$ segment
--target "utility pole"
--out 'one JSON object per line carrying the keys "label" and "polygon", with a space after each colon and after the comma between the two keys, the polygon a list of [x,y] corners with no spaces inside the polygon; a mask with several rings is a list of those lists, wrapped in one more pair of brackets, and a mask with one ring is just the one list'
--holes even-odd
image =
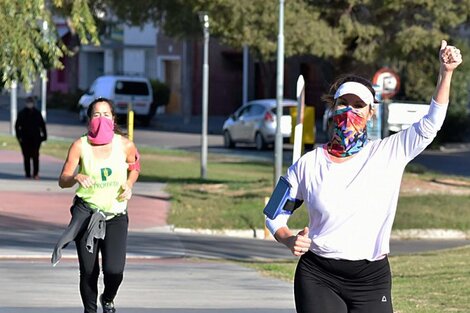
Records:
{"label": "utility pole", "polygon": [[201,178],[206,180],[207,176],[207,168],[208,140],[207,136],[208,120],[208,82],[209,68],[208,59],[209,37],[209,17],[207,13],[204,12],[200,13],[200,18],[203,24],[204,39],[203,62],[203,84],[202,89],[202,126],[201,149]]}
{"label": "utility pole", "polygon": [[242,96],[242,105],[246,104],[248,100],[248,75],[249,55],[249,50],[248,45],[245,44],[243,47],[243,75]]}
{"label": "utility pole", "polygon": [[17,117],[17,83],[18,82],[14,81],[11,83],[10,102],[10,132],[12,136],[15,136],[16,134],[15,126]]}
{"label": "utility pole", "polygon": [[281,131],[281,120],[283,111],[282,109],[283,93],[284,83],[283,85],[284,75],[284,36],[283,32],[284,26],[284,0],[279,0],[279,30],[278,39],[277,62],[277,82],[276,105],[276,123],[275,146],[275,162],[274,185],[276,184],[281,175],[283,162],[283,139]]}

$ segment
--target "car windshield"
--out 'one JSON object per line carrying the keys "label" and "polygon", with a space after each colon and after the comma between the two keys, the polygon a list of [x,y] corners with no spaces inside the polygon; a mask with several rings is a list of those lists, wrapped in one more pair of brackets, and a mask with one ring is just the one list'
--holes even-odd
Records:
{"label": "car windshield", "polygon": [[147,85],[145,82],[123,81],[117,81],[115,89],[115,93],[117,94],[126,95],[143,95],[148,96],[149,94],[149,90]]}

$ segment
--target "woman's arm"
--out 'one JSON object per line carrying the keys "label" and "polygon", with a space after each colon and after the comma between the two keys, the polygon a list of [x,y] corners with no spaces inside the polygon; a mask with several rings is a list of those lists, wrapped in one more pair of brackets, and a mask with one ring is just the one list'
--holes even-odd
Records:
{"label": "woman's arm", "polygon": [[460,50],[453,46],[448,46],[446,41],[442,40],[439,54],[440,66],[439,74],[438,79],[433,98],[437,103],[443,105],[447,105],[449,101],[450,88],[453,71],[462,63],[462,57],[460,53]]}
{"label": "woman's arm", "polygon": [[448,46],[446,41],[442,40],[439,55],[440,66],[438,79],[428,113],[419,121],[408,128],[397,133],[387,138],[382,141],[384,149],[392,161],[402,161],[406,163],[413,159],[429,145],[435,137],[437,133],[441,128],[445,119],[449,98],[452,75],[453,71],[462,63],[462,57],[458,49],[452,46]]}
{"label": "woman's arm", "polygon": [[82,140],[78,139],[70,146],[66,160],[59,178],[59,186],[62,188],[69,188],[73,186],[78,181],[74,175],[77,168],[80,160],[81,150],[81,141]]}
{"label": "woman's arm", "polygon": [[[122,190],[118,198],[120,200],[129,200],[132,195],[132,189],[139,176],[140,169],[131,169],[128,173],[126,184],[122,186]],[[137,154],[137,149],[134,143],[126,138],[123,137],[123,141],[125,149],[126,157],[126,161],[128,164],[132,164],[136,162]]]}
{"label": "woman's arm", "polygon": [[[132,141],[128,140],[127,139],[126,148],[126,161],[128,164],[132,164],[136,162],[137,158],[137,149],[135,145]],[[139,170],[133,169],[129,171],[128,175],[127,184],[132,188],[134,184],[137,180],[139,175]]]}

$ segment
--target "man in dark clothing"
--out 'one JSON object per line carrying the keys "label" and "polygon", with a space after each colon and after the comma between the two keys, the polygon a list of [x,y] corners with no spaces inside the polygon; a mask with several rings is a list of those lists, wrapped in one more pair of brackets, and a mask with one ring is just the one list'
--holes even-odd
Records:
{"label": "man in dark clothing", "polygon": [[16,135],[21,147],[24,160],[24,168],[26,177],[31,179],[31,164],[30,166],[31,158],[33,161],[33,179],[39,179],[39,151],[41,142],[47,140],[47,133],[45,123],[41,114],[35,107],[35,103],[34,98],[28,97],[26,100],[26,107],[19,112],[15,125]]}

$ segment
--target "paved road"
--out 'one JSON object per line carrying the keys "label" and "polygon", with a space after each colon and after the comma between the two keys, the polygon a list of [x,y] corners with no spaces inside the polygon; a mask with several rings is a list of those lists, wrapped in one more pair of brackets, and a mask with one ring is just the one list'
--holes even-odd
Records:
{"label": "paved road", "polygon": [[425,150],[422,154],[417,156],[413,162],[424,166],[427,168],[444,173],[452,175],[463,176],[470,177],[470,144],[457,144],[453,145],[448,145],[440,150]]}
{"label": "paved road", "polygon": [[[124,281],[115,302],[118,312],[135,313],[140,312],[173,313],[201,313],[206,312],[229,313],[294,313],[291,283],[261,276],[253,270],[236,264],[180,259],[173,259],[149,262],[131,262],[127,263]],[[78,294],[77,265],[73,262],[64,263],[54,269],[42,262],[0,262],[0,273],[1,281],[10,284],[6,289],[4,283],[0,295],[0,313],[76,313],[83,312]]]}

